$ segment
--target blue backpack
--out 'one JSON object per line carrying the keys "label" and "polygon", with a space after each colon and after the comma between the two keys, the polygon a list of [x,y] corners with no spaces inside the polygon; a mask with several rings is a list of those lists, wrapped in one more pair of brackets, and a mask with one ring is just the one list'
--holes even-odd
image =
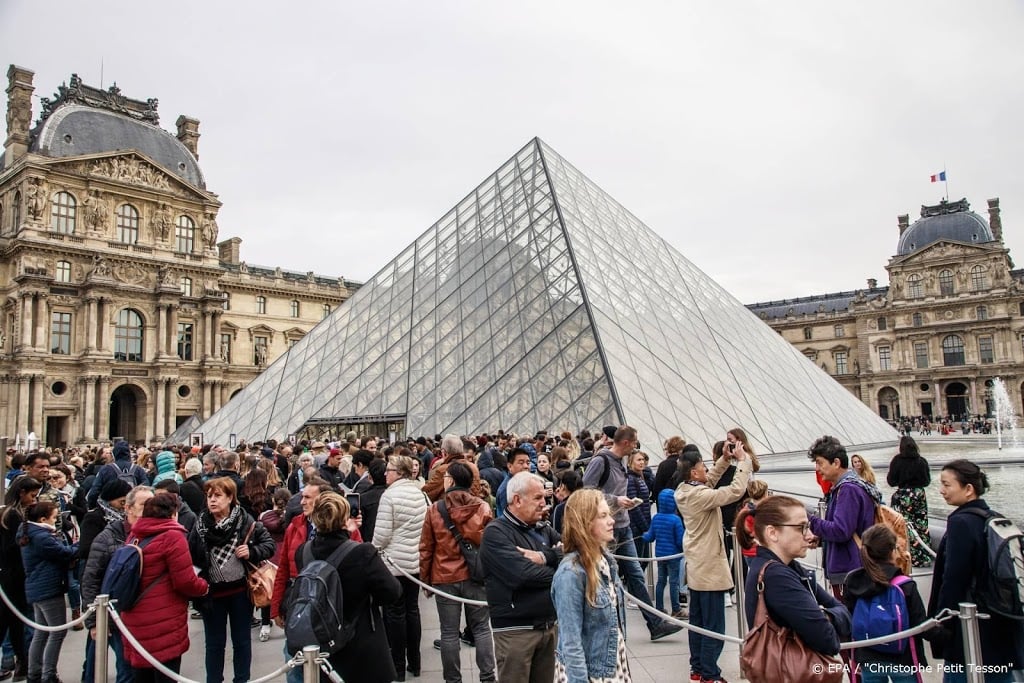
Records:
{"label": "blue backpack", "polygon": [[[863,598],[858,599],[853,612],[852,627],[852,636],[854,640],[865,640],[893,634],[909,628],[909,615],[905,596],[899,585],[911,580],[906,575],[899,575],[892,579],[887,590],[876,595],[869,599]],[[903,639],[867,648],[880,653],[896,655],[904,653],[911,638]]]}
{"label": "blue backpack", "polygon": [[140,542],[138,538],[118,548],[112,555],[104,575],[100,593],[107,594],[119,612],[125,612],[133,607],[156,585],[168,575],[165,573],[158,577],[140,592],[140,588],[143,566],[143,549],[156,536],[152,536]]}

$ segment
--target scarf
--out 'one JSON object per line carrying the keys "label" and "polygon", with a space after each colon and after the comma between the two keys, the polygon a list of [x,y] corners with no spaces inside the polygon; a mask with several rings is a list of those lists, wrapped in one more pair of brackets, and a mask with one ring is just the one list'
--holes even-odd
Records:
{"label": "scarf", "polygon": [[850,468],[834,485],[826,496],[826,501],[831,505],[841,485],[848,483],[852,483],[861,487],[873,500],[876,505],[882,504],[882,495],[879,489],[875,486],[865,481]]}
{"label": "scarf", "polygon": [[242,511],[240,505],[234,505],[229,515],[217,523],[210,512],[204,511],[197,520],[198,530],[201,536],[205,540],[210,558],[210,578],[212,583],[225,583],[239,580],[245,577],[245,567],[234,553],[241,539],[238,527]]}
{"label": "scarf", "polygon": [[125,519],[125,513],[110,506],[109,502],[102,499],[99,499],[98,503],[101,510],[103,511],[104,519],[108,525],[115,522],[123,522]]}

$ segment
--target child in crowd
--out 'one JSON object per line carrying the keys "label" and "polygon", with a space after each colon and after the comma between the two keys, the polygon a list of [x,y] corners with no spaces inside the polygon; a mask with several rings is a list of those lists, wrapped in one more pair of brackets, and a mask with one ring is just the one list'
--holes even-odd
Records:
{"label": "child in crowd", "polygon": [[[665,488],[659,494],[657,504],[658,512],[654,515],[649,529],[642,537],[645,542],[655,541],[655,557],[663,557],[682,553],[684,529],[682,520],[676,509],[673,489]],[[681,557],[658,561],[658,577],[655,590],[656,608],[660,611],[664,611],[664,592],[667,581],[672,611],[672,616],[681,619],[685,618],[689,615],[680,602],[681,593],[680,589]]]}
{"label": "child in crowd", "polygon": [[[767,496],[768,490],[767,484],[764,480],[756,479],[749,481],[747,488],[747,504],[756,506],[762,500]],[[756,545],[749,548],[741,549],[745,559],[745,568],[749,564],[750,558],[756,557]],[[753,515],[746,517],[745,523],[750,536],[754,538],[754,522]]]}

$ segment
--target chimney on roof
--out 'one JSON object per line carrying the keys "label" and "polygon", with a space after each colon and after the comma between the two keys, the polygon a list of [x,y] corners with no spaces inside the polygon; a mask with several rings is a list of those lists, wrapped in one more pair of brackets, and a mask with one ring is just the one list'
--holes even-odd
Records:
{"label": "chimney on roof", "polygon": [[909,214],[903,214],[898,216],[898,221],[899,233],[901,237],[909,226]]}
{"label": "chimney on roof", "polygon": [[240,245],[242,241],[240,237],[232,237],[217,244],[219,255],[219,261],[236,266],[240,264]]}
{"label": "chimney on roof", "polygon": [[990,228],[991,228],[994,238],[999,241],[1002,241],[1002,231],[999,202],[999,198],[987,199],[988,207]]}
{"label": "chimney on roof", "polygon": [[11,64],[8,70],[8,86],[6,90],[8,95],[7,112],[7,136],[4,146],[4,166],[9,169],[13,162],[27,153],[30,139],[29,134],[31,119],[31,99],[34,89],[33,82],[34,72],[30,70]]}
{"label": "chimney on roof", "polygon": [[867,285],[869,289],[873,289],[877,288],[877,279],[873,278],[868,278],[867,281]]}
{"label": "chimney on roof", "polygon": [[181,114],[176,120],[177,132],[177,139],[182,142],[198,161],[198,140],[200,136],[199,129],[200,120],[191,118]]}

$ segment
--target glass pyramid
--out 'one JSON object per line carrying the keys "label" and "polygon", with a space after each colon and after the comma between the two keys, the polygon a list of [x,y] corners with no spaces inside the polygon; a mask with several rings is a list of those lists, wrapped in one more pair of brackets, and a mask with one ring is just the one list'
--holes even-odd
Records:
{"label": "glass pyramid", "polygon": [[735,425],[744,428],[758,453],[804,450],[820,434],[831,434],[852,445],[895,441],[896,433],[867,407],[797,351],[676,250],[539,139],[533,139],[203,425],[206,442],[227,443],[229,432],[250,441],[295,434],[320,437],[344,433],[343,424],[397,424],[405,435],[515,431],[600,429],[601,425],[627,423],[638,428],[641,441],[651,446],[676,433],[706,447]]}

